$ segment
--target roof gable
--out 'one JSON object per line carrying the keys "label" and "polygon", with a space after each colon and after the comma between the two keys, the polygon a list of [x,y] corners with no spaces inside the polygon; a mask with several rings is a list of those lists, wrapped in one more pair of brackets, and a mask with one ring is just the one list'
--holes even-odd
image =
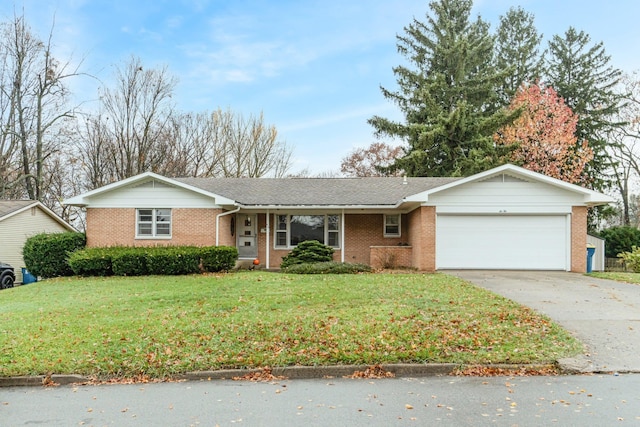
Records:
{"label": "roof gable", "polygon": [[433,189],[428,190],[422,193],[413,195],[407,198],[407,201],[422,202],[427,202],[430,195],[445,191],[452,188],[465,185],[474,182],[491,181],[514,182],[522,181],[527,182],[536,182],[560,188],[573,193],[578,194],[582,197],[583,203],[587,206],[596,206],[615,202],[615,199],[607,195],[573,184],[535,172],[510,164],[506,164],[453,182],[451,182]]}
{"label": "roof gable", "polygon": [[67,205],[82,206],[86,206],[91,205],[91,201],[98,199],[110,193],[125,189],[128,187],[133,188],[158,188],[162,187],[166,188],[173,187],[193,192],[205,197],[212,198],[214,203],[218,205],[233,205],[234,201],[220,195],[191,186],[182,182],[159,175],[152,172],[147,172],[119,181],[104,186],[80,195],[64,200],[63,204]]}
{"label": "roof gable", "polygon": [[37,204],[37,201],[31,200],[0,200],[0,221],[18,212]]}
{"label": "roof gable", "polygon": [[54,220],[70,231],[77,231],[73,227],[44,205],[41,202],[32,200],[0,200],[0,222],[19,214],[31,208],[35,208],[39,209]]}

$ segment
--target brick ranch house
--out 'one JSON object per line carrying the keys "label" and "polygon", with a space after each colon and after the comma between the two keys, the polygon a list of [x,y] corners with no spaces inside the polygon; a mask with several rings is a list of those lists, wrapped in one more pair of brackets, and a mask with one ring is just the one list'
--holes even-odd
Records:
{"label": "brick ranch house", "polygon": [[530,269],[586,272],[587,209],[591,207],[614,202],[609,196],[508,164],[465,178],[198,178],[168,178],[148,172],[114,183],[66,200],[65,204],[84,207],[86,211],[87,246],[229,245],[238,247],[241,262],[259,259],[263,268],[278,268],[282,258],[301,241],[315,239],[335,248],[335,261],[364,263],[376,267],[410,267],[425,271],[448,269]]}

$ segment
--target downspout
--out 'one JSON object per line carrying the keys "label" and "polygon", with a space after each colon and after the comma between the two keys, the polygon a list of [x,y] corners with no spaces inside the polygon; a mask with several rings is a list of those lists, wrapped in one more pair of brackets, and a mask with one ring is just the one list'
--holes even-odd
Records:
{"label": "downspout", "polygon": [[240,207],[237,207],[237,208],[231,211],[221,213],[221,214],[216,215],[216,246],[219,246],[219,221],[221,217],[236,213],[240,210]]}
{"label": "downspout", "polygon": [[345,226],[345,216],[344,209],[342,209],[341,218],[341,223],[342,221],[341,228],[341,249],[342,247],[341,254],[341,262],[344,263],[345,261],[345,231],[346,233]]}
{"label": "downspout", "polygon": [[270,213],[268,209],[267,208],[266,215],[266,269],[269,269],[270,263]]}

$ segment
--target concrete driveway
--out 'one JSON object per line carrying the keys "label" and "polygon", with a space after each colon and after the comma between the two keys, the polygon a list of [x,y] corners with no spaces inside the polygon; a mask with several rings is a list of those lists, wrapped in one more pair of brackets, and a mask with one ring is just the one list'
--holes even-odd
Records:
{"label": "concrete driveway", "polygon": [[640,286],[589,277],[581,274],[562,272],[520,271],[447,271],[446,273],[456,276],[545,314],[569,331],[586,345],[585,354],[575,359],[559,361],[566,370],[588,372],[640,372]]}

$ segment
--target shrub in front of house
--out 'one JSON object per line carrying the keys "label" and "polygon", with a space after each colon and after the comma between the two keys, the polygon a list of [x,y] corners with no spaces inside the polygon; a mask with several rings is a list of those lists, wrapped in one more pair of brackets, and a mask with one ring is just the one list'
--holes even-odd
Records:
{"label": "shrub in front of house", "polygon": [[228,271],[235,267],[238,256],[238,251],[236,247],[228,246],[209,246],[199,248],[199,251],[202,264],[202,269],[207,272]]}
{"label": "shrub in front of house", "polygon": [[333,261],[333,255],[334,249],[331,247],[323,244],[316,240],[310,240],[299,243],[288,255],[282,258],[281,268],[284,269],[290,266],[298,264],[308,264]]}
{"label": "shrub in front of house", "polygon": [[86,243],[86,237],[84,233],[76,232],[64,232],[60,233],[43,233],[35,235],[27,239],[22,252],[25,266],[29,272],[35,276],[46,278],[50,277],[69,276],[74,274],[68,262],[69,255],[74,252],[85,247]]}
{"label": "shrub in front of house", "polygon": [[234,267],[238,256],[237,248],[224,246],[213,247],[169,246],[167,247],[127,247],[89,248],[75,253],[70,257],[69,262],[75,274],[82,276],[108,276],[113,275],[126,276],[155,275],[172,275],[193,274],[205,272],[227,271]]}
{"label": "shrub in front of house", "polygon": [[282,272],[296,274],[351,274],[371,272],[371,267],[365,264],[351,263],[344,263],[331,261],[329,262],[294,264],[282,269]]}

